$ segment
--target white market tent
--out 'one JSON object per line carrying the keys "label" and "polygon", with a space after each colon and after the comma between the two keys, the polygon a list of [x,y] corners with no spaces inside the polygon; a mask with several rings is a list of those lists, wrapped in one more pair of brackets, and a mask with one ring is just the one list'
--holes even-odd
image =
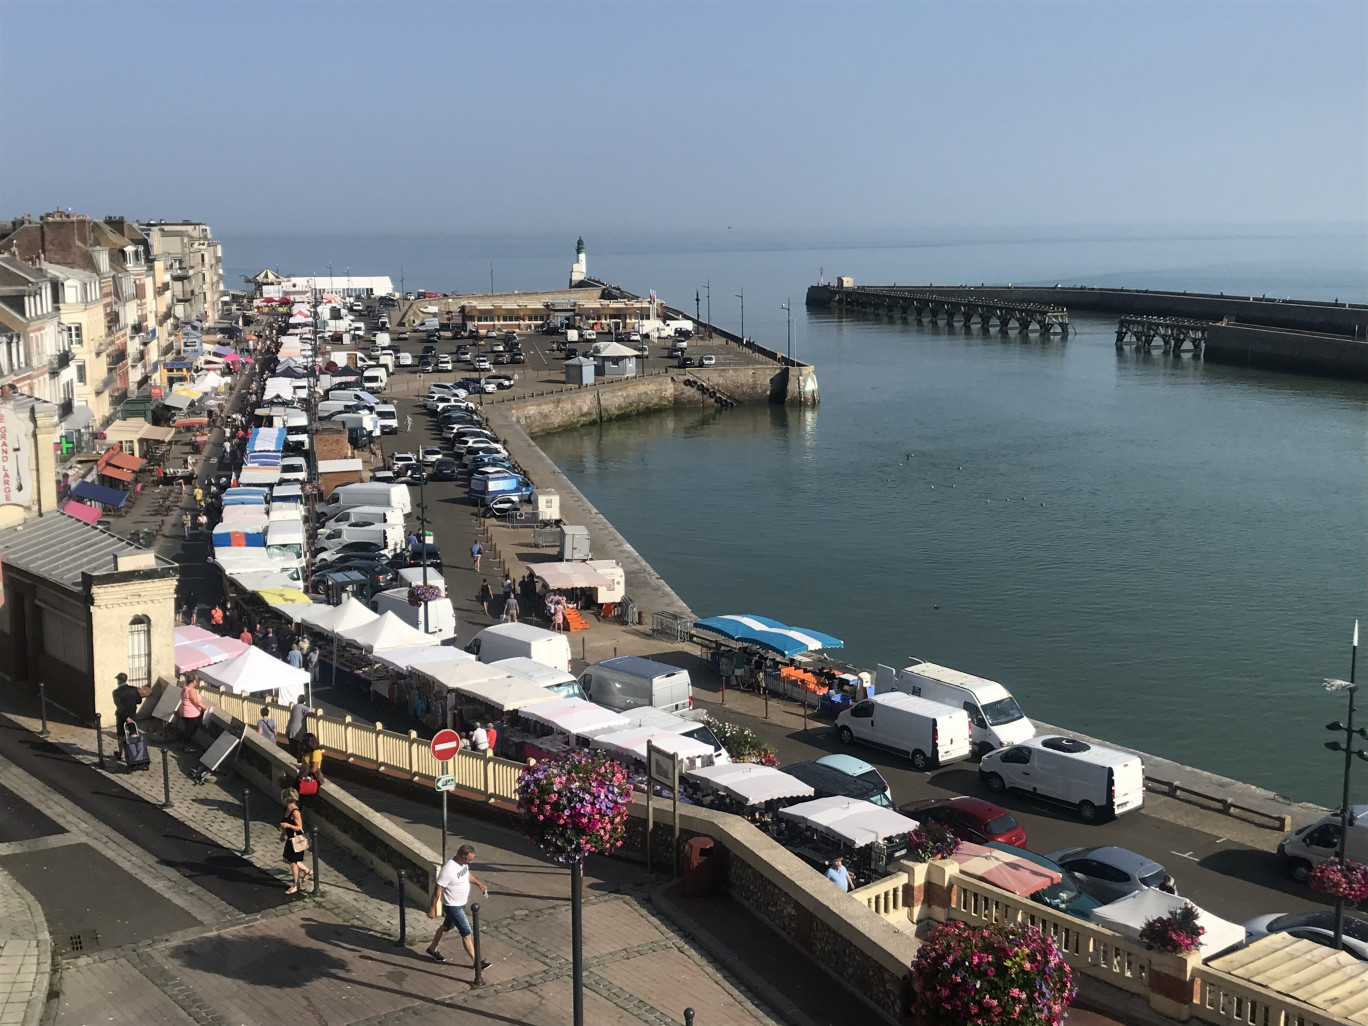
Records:
{"label": "white market tent", "polygon": [[648,742],[656,749],[680,756],[681,768],[686,771],[702,766],[713,765],[716,753],[711,745],[684,735],[655,730],[638,728],[600,734],[593,738],[591,746],[645,764]]}
{"label": "white market tent", "polygon": [[438,647],[437,639],[407,624],[393,613],[386,611],[371,622],[357,628],[338,633],[342,639],[369,652],[415,646],[425,643],[432,647]]}
{"label": "white market tent", "polygon": [[614,582],[597,570],[582,562],[562,562],[558,563],[534,563],[529,566],[538,578],[544,581],[549,588],[556,590],[579,588],[611,588]]}
{"label": "white market tent", "polygon": [[450,662],[455,663],[475,661],[475,656],[452,646],[434,645],[431,642],[376,652],[375,657],[378,662],[400,671],[406,671],[421,665]]}
{"label": "white market tent", "polygon": [[461,684],[453,689],[463,698],[481,702],[505,712],[520,710],[532,705],[556,700],[560,697],[553,692],[527,681],[509,676]]}
{"label": "white market tent", "polygon": [[305,623],[333,634],[352,631],[373,622],[379,617],[362,603],[349,596],[340,604],[335,606],[318,605],[316,610],[301,614],[300,619]]}
{"label": "white market tent", "polygon": [[450,689],[456,688],[462,685],[495,679],[511,679],[511,675],[501,669],[476,661],[453,659],[455,658],[413,665],[413,670]]}
{"label": "white market tent", "polygon": [[753,763],[731,763],[697,768],[685,774],[690,782],[704,789],[721,792],[748,805],[758,804],[777,799],[810,797],[815,793],[813,787],[776,768]]}
{"label": "white market tent", "polygon": [[625,729],[629,724],[627,719],[622,713],[610,710],[580,698],[565,698],[556,701],[538,704],[522,711],[522,718],[546,725],[573,738],[585,736],[588,731],[607,732]]}
{"label": "white market tent", "polygon": [[309,674],[269,655],[255,646],[250,646],[241,654],[224,662],[202,668],[197,674],[207,681],[235,694],[252,694],[269,691],[277,691],[282,702],[294,703],[302,696],[309,680]]}
{"label": "white market tent", "polygon": [[862,800],[835,796],[798,804],[779,811],[780,816],[814,827],[855,847],[860,847],[907,833],[917,827],[915,821],[894,811]]}
{"label": "white market tent", "polygon": [[[1093,922],[1137,942],[1144,923],[1152,918],[1168,915],[1188,904],[1187,899],[1152,888],[1147,888],[1092,910],[1090,917]],[[1198,924],[1205,929],[1199,944],[1199,953],[1205,959],[1246,941],[1246,934],[1243,925],[1226,921],[1198,907]]]}

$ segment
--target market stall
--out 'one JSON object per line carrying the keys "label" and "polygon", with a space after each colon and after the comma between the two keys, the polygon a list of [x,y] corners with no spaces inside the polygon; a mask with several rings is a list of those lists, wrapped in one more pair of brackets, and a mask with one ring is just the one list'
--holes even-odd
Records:
{"label": "market stall", "polygon": [[560,698],[553,701],[533,705],[520,711],[516,723],[509,725],[506,737],[505,753],[510,757],[525,759],[542,759],[566,753],[586,742],[590,732],[599,733],[617,732],[629,727],[629,720],[620,712],[610,710],[580,698]]}
{"label": "market stall", "polygon": [[351,629],[340,635],[341,640],[370,653],[386,649],[396,649],[418,645],[425,641],[433,647],[437,647],[435,638],[409,625],[387,610],[365,625]]}
{"label": "market stall", "polygon": [[723,796],[738,806],[744,807],[762,805],[783,800],[793,800],[813,797],[814,791],[812,787],[779,769],[754,763],[730,763],[703,767],[688,771],[685,775],[689,783],[705,794],[711,793]]}
{"label": "market stall", "polygon": [[276,692],[282,704],[290,705],[302,698],[309,681],[309,674],[267,654],[259,648],[248,646],[241,654],[226,661],[204,667],[197,674],[207,682],[235,694],[252,694]]}
{"label": "market stall", "polygon": [[646,765],[648,741],[652,747],[666,753],[679,756],[681,772],[716,764],[714,749],[706,743],[681,734],[650,729],[634,728],[600,734],[592,738],[591,747],[600,749],[644,769]]}
{"label": "market stall", "polygon": [[[448,707],[452,721],[462,730],[477,722],[508,722],[515,713],[532,705],[559,700],[555,694],[535,684],[494,670],[495,677],[487,675],[482,679],[471,679],[451,685],[448,692]],[[465,675],[473,678],[477,675],[471,671],[472,664],[458,663],[454,664],[429,664],[450,680]],[[429,676],[438,676],[421,667],[418,671]],[[490,670],[485,664],[473,664]]]}
{"label": "market stall", "polygon": [[842,668],[823,665],[812,654],[843,647],[843,642],[836,637],[809,628],[793,627],[772,619],[751,614],[728,614],[695,621],[691,633],[692,640],[711,649],[710,664],[725,678],[740,684],[760,687],[814,707],[824,705],[834,712],[848,705],[859,682],[856,676]]}
{"label": "market stall", "polygon": [[[1173,913],[1189,903],[1185,898],[1152,888],[1146,888],[1092,910],[1090,917],[1093,922],[1138,943],[1141,929],[1148,920]],[[1203,959],[1212,957],[1244,943],[1246,936],[1244,926],[1223,919],[1197,907],[1197,922],[1205,930],[1199,942],[1199,951]]]}
{"label": "market stall", "polygon": [[852,876],[861,884],[884,875],[888,864],[904,856],[908,847],[906,834],[917,827],[916,821],[899,813],[864,801],[843,797],[825,797],[779,809],[774,835],[779,842],[813,867],[822,870],[838,855],[844,858]]}
{"label": "market stall", "polygon": [[248,646],[237,638],[220,636],[196,625],[187,625],[174,629],[174,667],[178,674],[193,672],[207,666],[226,661],[241,654]]}
{"label": "market stall", "polygon": [[129,498],[128,493],[89,481],[81,481],[74,486],[71,492],[72,498],[103,507],[107,510],[122,511]]}

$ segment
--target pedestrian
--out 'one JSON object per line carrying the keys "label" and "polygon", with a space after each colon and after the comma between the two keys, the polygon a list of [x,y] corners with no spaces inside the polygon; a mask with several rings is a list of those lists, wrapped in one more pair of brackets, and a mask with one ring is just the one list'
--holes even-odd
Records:
{"label": "pedestrian", "polygon": [[239,636],[239,640],[244,644],[250,646],[253,644],[253,636],[249,628],[244,624],[242,632]]}
{"label": "pedestrian", "polygon": [[128,683],[128,674],[121,672],[116,675],[116,686],[113,692],[113,699],[115,708],[116,734],[121,741],[125,736],[127,723],[132,721],[136,724],[136,713],[143,699],[150,695],[151,689],[147,686],[136,687]]}
{"label": "pedestrian", "polygon": [[477,573],[480,569],[480,563],[483,550],[477,539],[471,546],[470,551],[473,563],[473,568]]}
{"label": "pedestrian", "polygon": [[405,422],[405,432],[408,433],[412,431],[412,415],[406,415]]}
{"label": "pedestrian", "polygon": [[503,618],[504,622],[515,623],[519,621],[519,606],[516,598],[511,592],[507,594],[503,609]]}
{"label": "pedestrian", "polygon": [[204,712],[207,707],[203,697],[199,692],[197,678],[191,677],[182,688],[182,697],[179,711],[182,727],[182,742],[188,746],[201,722]]}
{"label": "pedestrian", "polygon": [[197,507],[203,508],[204,502],[204,495],[202,487],[197,484],[193,492],[193,496]]}
{"label": "pedestrian", "polygon": [[309,674],[311,688],[316,687],[318,679],[319,650],[315,647],[311,647],[308,651],[305,657],[305,664]]}
{"label": "pedestrian", "polygon": [[302,800],[316,794],[324,781],[322,771],[323,753],[317,736],[310,732],[304,734],[300,745],[298,773],[298,790]]}
{"label": "pedestrian", "polygon": [[277,728],[268,706],[262,706],[260,710],[260,717],[256,726],[257,734],[273,746],[277,744]]}
{"label": "pedestrian", "polygon": [[843,863],[843,856],[838,856],[828,863],[826,877],[844,891],[848,891],[852,889],[849,873]]}
{"label": "pedestrian", "polygon": [[551,625],[551,631],[562,632],[566,630],[565,613],[565,601],[559,596],[555,596],[551,605],[552,612]]}
{"label": "pedestrian", "polygon": [[265,653],[274,656],[277,654],[277,642],[274,633],[273,627],[267,627],[265,634],[260,639],[260,646]]}
{"label": "pedestrian", "polygon": [[492,722],[485,724],[485,728],[487,741],[487,748],[496,755],[498,754],[498,741],[500,734],[499,728]]}
{"label": "pedestrian", "polygon": [[506,571],[501,583],[502,594],[506,600],[513,595],[514,589],[513,581]]}
{"label": "pedestrian", "polygon": [[211,626],[218,628],[222,628],[224,624],[224,611],[217,603],[211,610]]}
{"label": "pedestrian", "polygon": [[410,552],[416,552],[418,547],[418,537],[416,533],[411,531],[408,536],[407,543]]}
{"label": "pedestrian", "polygon": [[487,579],[483,579],[478,597],[485,615],[489,615],[489,605],[493,600],[492,590]]}
{"label": "pedestrian", "polygon": [[304,856],[308,849],[308,839],[304,836],[302,817],[299,805],[300,797],[296,789],[286,788],[281,791],[280,799],[285,810],[280,826],[280,836],[284,843],[283,858],[291,868],[292,884],[287,890],[287,894],[298,893],[301,885],[313,872],[303,865]]}
{"label": "pedestrian", "polygon": [[[455,928],[460,934],[464,948],[475,968],[476,964],[472,931],[466,916],[465,909],[471,882],[479,887],[484,895],[488,897],[488,888],[469,871],[475,857],[475,851],[472,845],[461,845],[451,859],[444,863],[437,875],[428,915],[430,919],[436,919],[439,901],[444,911],[443,923],[438,928],[431,944],[425,951],[437,962],[447,961],[437,948],[446,933]],[[477,967],[482,971],[491,967],[489,962],[481,960]]]}
{"label": "pedestrian", "polygon": [[296,669],[303,669],[303,656],[296,642],[290,648],[286,655],[285,660],[290,666]]}
{"label": "pedestrian", "polygon": [[307,730],[307,718],[309,709],[303,698],[299,697],[292,705],[289,712],[286,728],[286,735],[291,753],[297,760],[300,756],[302,751],[302,742]]}
{"label": "pedestrian", "polygon": [[490,746],[489,741],[488,732],[485,724],[477,722],[470,736],[470,743],[473,750],[482,753],[488,750]]}

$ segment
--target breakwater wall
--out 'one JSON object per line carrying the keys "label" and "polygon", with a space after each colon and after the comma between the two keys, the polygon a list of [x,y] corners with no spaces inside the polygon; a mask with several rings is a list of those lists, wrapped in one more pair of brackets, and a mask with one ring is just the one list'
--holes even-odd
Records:
{"label": "breakwater wall", "polygon": [[1368,380],[1368,341],[1323,333],[1261,327],[1253,325],[1228,323],[1212,325],[1208,330],[1203,351],[1205,360],[1236,365],[1314,374],[1343,379]]}
{"label": "breakwater wall", "polygon": [[[1368,305],[1359,304],[1232,295],[1074,286],[934,286],[877,286],[881,288],[898,288],[949,295],[970,295],[993,301],[1065,306],[1070,309],[1121,315],[1185,318],[1212,321],[1228,320],[1244,324],[1338,335],[1368,340]],[[839,291],[834,285],[809,285],[806,305],[819,308],[830,307],[832,296]]]}

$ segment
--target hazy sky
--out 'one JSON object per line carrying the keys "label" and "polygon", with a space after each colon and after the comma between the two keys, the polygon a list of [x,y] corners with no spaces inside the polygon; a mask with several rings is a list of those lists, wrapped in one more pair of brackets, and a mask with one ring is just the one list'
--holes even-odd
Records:
{"label": "hazy sky", "polygon": [[999,226],[1365,221],[1368,185],[1368,2],[1341,2],[971,2],[479,2],[87,2],[0,0],[0,217],[64,206],[95,215],[207,219],[218,232],[505,232],[715,229],[768,232],[929,225]]}

